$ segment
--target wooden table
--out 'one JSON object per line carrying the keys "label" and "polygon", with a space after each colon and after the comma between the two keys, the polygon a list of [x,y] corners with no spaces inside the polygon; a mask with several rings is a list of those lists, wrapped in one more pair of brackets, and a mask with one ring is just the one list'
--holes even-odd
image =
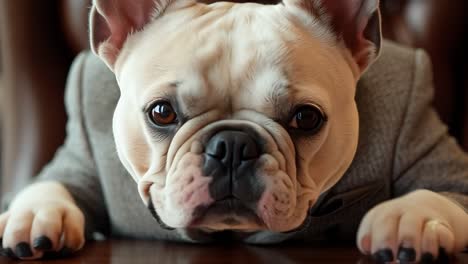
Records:
{"label": "wooden table", "polygon": [[[22,262],[27,264],[54,263],[73,263],[126,264],[152,263],[159,264],[190,264],[233,263],[237,264],[266,263],[270,264],[323,263],[331,264],[338,263],[374,263],[371,259],[361,255],[354,246],[292,245],[284,245],[263,247],[238,244],[200,245],[181,244],[175,243],[151,241],[112,240],[106,241],[89,243],[82,251],[71,257],[64,259]],[[452,263],[468,263],[468,254],[459,254]],[[21,262],[4,257],[0,257],[0,264],[16,263]]]}

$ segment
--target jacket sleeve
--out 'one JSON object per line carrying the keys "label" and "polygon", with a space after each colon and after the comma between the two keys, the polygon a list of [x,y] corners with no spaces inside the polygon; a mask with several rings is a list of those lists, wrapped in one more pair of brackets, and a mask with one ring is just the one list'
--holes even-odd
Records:
{"label": "jacket sleeve", "polygon": [[431,65],[427,55],[419,49],[415,54],[415,66],[412,87],[408,96],[407,109],[401,127],[395,150],[393,189],[394,196],[399,196],[417,189],[427,189],[444,195],[460,205],[468,212],[468,156],[448,133],[447,127],[441,121],[432,106],[433,92],[433,85]]}
{"label": "jacket sleeve", "polygon": [[79,207],[85,215],[86,227],[86,234],[88,238],[95,232],[108,233],[108,217],[105,203],[93,156],[92,149],[88,140],[87,129],[85,119],[82,110],[82,79],[85,72],[86,58],[90,55],[80,54],[73,64],[68,78],[65,97],[65,102],[68,118],[67,126],[66,130],[67,134],[64,145],[59,148],[54,158],[42,171],[38,176],[36,181],[57,181],[64,185],[71,194]]}

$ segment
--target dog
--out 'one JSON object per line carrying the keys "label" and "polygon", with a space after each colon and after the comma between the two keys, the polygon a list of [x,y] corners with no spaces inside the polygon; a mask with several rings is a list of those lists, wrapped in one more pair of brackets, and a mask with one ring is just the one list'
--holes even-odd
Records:
{"label": "dog", "polygon": [[[153,216],[152,222],[144,222],[145,228],[158,230],[159,238],[199,242],[226,231],[238,234],[238,239],[251,243],[274,243],[290,239],[310,228],[318,228],[317,216],[327,215],[326,205],[333,205],[332,193],[346,184],[356,197],[379,188],[359,188],[367,179],[350,173],[353,162],[359,162],[361,129],[356,96],[357,83],[378,57],[382,46],[378,0],[288,0],[270,5],[222,2],[202,3],[191,0],[96,0],[90,12],[91,49],[115,76],[120,94],[114,108],[111,126],[83,120],[91,116],[80,100],[85,95],[75,91],[68,96],[69,124],[67,141],[52,165],[45,169],[39,181],[27,187],[14,198],[8,210],[0,216],[0,231],[3,235],[3,247],[22,260],[42,258],[45,252],[65,249],[76,251],[83,247],[88,231],[95,231],[99,221],[110,218],[112,233],[120,228],[129,234],[139,232],[125,226],[138,215]],[[408,176],[390,179],[395,196],[375,199],[354,215],[360,226],[342,231],[355,234],[358,247],[365,254],[373,254],[380,262],[430,260],[438,257],[440,247],[450,254],[463,250],[468,240],[466,204],[468,159],[447,135],[442,125],[430,115],[428,124],[421,122],[422,126],[431,130],[417,133],[439,133],[441,148],[450,153],[448,159],[457,162],[444,183],[434,171],[422,180]],[[105,144],[91,139],[87,126],[103,128],[98,134],[105,135],[112,128],[116,154],[126,172],[116,174],[127,176],[137,183],[137,191],[126,181],[103,184],[96,175],[114,168],[99,166],[100,161],[114,162],[112,150],[103,155],[95,151]],[[116,201],[132,205],[126,217],[115,217]],[[398,176],[409,174],[415,166],[425,162],[410,162]],[[111,119],[107,111],[93,111],[96,116],[103,115],[105,120]],[[132,203],[136,192],[144,203]],[[386,182],[386,178],[375,175],[378,184]],[[104,96],[101,104],[113,101]],[[418,112],[408,105],[408,112]],[[427,173],[422,168],[417,175]]]}

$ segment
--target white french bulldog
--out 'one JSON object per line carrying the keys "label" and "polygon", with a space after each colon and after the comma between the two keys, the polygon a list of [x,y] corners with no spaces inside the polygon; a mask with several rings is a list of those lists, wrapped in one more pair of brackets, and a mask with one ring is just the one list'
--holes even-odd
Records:
{"label": "white french bulldog", "polygon": [[[351,164],[356,151],[359,129],[355,92],[357,81],[378,55],[381,39],[378,0],[287,0],[275,5],[220,2],[207,4],[189,0],[96,0],[91,11],[91,42],[93,50],[115,74],[121,90],[121,96],[114,114],[113,131],[120,160],[137,183],[140,196],[163,226],[180,230],[196,228],[209,232],[222,230],[287,232],[300,227],[319,196],[336,184]],[[419,260],[423,251],[437,256],[439,246],[450,253],[463,249],[468,237],[468,231],[461,228],[468,219],[464,210],[448,199],[429,191],[417,191],[403,197],[383,203],[370,211],[362,221],[357,238],[358,247],[366,255],[387,247],[397,254],[399,244],[408,240],[417,246],[415,259]],[[60,183],[46,182],[31,185],[19,194],[11,204],[9,211],[0,216],[0,232],[3,236],[3,247],[15,249],[16,256],[26,260],[43,257],[44,243],[51,243],[53,251],[66,247],[74,251],[84,246],[84,218],[69,192]],[[399,220],[399,214],[413,209],[412,217]],[[45,199],[37,200],[38,194],[49,193]],[[51,241],[36,240],[41,236],[47,236]],[[382,218],[392,211],[395,218]],[[415,227],[423,231],[414,233]],[[27,253],[28,244],[33,245]]]}

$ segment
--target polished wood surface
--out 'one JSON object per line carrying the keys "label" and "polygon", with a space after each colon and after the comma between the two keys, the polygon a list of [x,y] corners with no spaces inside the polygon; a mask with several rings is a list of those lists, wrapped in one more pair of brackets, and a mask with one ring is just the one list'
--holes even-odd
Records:
{"label": "polished wood surface", "polygon": [[[297,244],[291,245],[261,246],[252,246],[241,244],[222,244],[198,245],[151,241],[112,240],[108,241],[94,242],[87,244],[83,250],[70,257],[62,259],[53,259],[37,261],[29,261],[24,263],[72,263],[128,264],[150,263],[165,264],[187,264],[234,263],[238,264],[259,263],[276,263],[285,264],[308,263],[325,263],[329,264],[340,263],[374,263],[371,259],[360,254],[358,250],[351,245],[347,246],[301,245]],[[468,254],[459,254],[449,263],[468,263]],[[6,257],[0,257],[0,263],[19,263],[20,261],[10,259]]]}

